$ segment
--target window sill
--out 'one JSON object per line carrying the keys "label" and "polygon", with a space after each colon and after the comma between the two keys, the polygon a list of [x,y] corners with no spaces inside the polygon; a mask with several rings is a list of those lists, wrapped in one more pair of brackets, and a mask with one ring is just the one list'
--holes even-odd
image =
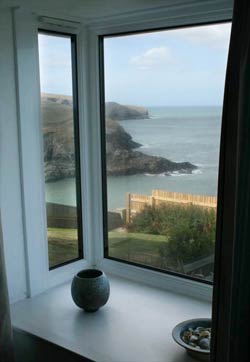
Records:
{"label": "window sill", "polygon": [[12,322],[13,326],[92,360],[103,362],[187,362],[194,361],[173,341],[171,333],[174,326],[183,320],[200,317],[211,317],[211,304],[203,301],[148,286],[110,275],[111,295],[107,305],[94,314],[88,314],[83,312],[75,306],[72,300],[70,290],[70,282],[49,290],[35,297],[21,301],[11,306]]}

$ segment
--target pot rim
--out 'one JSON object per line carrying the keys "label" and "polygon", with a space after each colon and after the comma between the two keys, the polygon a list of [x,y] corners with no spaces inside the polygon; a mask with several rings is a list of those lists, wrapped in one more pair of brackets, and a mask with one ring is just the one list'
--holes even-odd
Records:
{"label": "pot rim", "polygon": [[[104,274],[105,273],[101,270],[92,268],[87,268],[89,269],[83,269],[78,272],[75,276],[77,278],[81,280],[90,280],[97,279],[103,276]],[[91,275],[91,273],[95,274],[96,275]],[[89,275],[86,274],[90,273],[89,274]],[[79,275],[82,274],[84,275]]]}

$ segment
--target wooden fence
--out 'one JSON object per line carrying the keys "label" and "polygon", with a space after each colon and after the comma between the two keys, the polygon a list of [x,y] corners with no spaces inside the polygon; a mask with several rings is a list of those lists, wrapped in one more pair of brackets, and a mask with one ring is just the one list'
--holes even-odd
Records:
{"label": "wooden fence", "polygon": [[126,196],[126,223],[130,222],[132,217],[136,214],[144,209],[146,205],[157,206],[163,203],[176,203],[184,205],[192,204],[195,205],[208,208],[217,208],[217,197],[212,196],[189,194],[173,192],[158,190],[152,190],[152,195],[148,196],[148,195],[135,194],[127,193]]}
{"label": "wooden fence", "polygon": [[71,228],[76,229],[77,227],[77,210],[75,206],[63,205],[61,204],[51,203],[47,202],[49,203],[46,203],[47,215],[47,225],[48,227],[57,228]]}
{"label": "wooden fence", "polygon": [[[62,204],[50,203],[46,203],[47,215],[47,226],[50,228],[71,228],[75,229],[78,227],[77,210],[75,206],[63,205]],[[112,230],[120,227],[124,225],[124,220],[122,214],[123,210],[122,209],[117,212],[108,212],[108,230]]]}

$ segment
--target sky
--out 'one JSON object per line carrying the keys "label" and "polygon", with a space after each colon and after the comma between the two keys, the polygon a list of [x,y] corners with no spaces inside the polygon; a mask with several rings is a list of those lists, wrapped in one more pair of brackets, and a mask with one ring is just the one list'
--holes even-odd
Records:
{"label": "sky", "polygon": [[71,41],[70,37],[57,36],[51,35],[39,34],[38,38],[39,52],[40,85],[42,93],[48,93],[68,95],[72,95],[72,72],[71,45]]}
{"label": "sky", "polygon": [[[228,23],[161,31],[123,36],[106,37],[104,41],[105,89],[105,100],[125,104],[147,106],[188,106],[221,105],[223,100],[224,85],[231,25]],[[39,45],[41,86],[42,92],[64,94],[70,95],[72,91],[70,44],[70,39],[44,35],[39,35]]]}

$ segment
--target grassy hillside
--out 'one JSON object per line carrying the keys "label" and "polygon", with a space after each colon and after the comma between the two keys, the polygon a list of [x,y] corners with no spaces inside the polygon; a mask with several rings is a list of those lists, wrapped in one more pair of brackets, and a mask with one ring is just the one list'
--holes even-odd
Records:
{"label": "grassy hillside", "polygon": [[46,94],[42,94],[42,100],[41,105],[42,111],[43,127],[43,131],[45,135],[48,133],[53,133],[56,138],[57,142],[65,144],[67,142],[72,142],[74,130],[73,129],[73,115],[72,102],[71,97],[63,96],[57,96],[51,97]]}

